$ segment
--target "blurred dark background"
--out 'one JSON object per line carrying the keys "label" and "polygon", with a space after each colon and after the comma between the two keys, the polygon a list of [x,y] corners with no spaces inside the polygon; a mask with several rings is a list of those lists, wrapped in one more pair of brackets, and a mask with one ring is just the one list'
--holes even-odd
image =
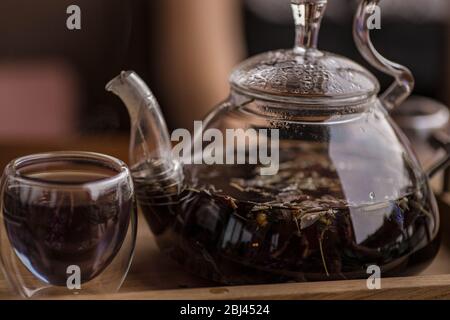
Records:
{"label": "blurred dark background", "polygon": [[[134,69],[144,78],[155,93],[171,128],[190,127],[193,121],[201,119],[216,104],[227,97],[228,89],[228,75],[234,66],[247,56],[273,49],[287,48],[293,45],[294,31],[288,0],[85,0],[1,0],[0,5],[0,141],[35,141],[64,140],[86,135],[127,133],[128,117],[125,109],[117,98],[105,92],[104,85],[123,69]],[[374,43],[383,55],[412,69],[417,81],[415,93],[450,103],[450,68],[449,64],[450,16],[448,0],[392,0],[383,7],[382,29],[373,33]],[[320,48],[347,56],[367,66],[358,53],[352,40],[352,19],[357,0],[331,0],[320,36]],[[66,29],[67,7],[74,4],[81,8],[82,29],[74,31]],[[390,83],[390,79],[372,70],[379,78],[384,88]]]}

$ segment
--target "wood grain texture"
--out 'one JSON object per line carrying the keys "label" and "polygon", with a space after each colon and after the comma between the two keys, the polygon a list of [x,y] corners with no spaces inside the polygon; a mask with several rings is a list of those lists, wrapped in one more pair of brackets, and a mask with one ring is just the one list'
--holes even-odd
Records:
{"label": "wood grain texture", "polygon": [[224,287],[177,290],[150,291],[122,293],[114,295],[97,296],[93,299],[158,299],[173,300],[177,299],[200,300],[209,299],[213,300],[228,299],[259,300],[296,299],[309,300],[313,299],[326,300],[344,299],[349,300],[385,299],[390,300],[407,299],[411,300],[418,299],[450,299],[450,275],[433,275],[429,276],[423,276],[400,278],[394,278],[382,280],[382,290],[368,290],[365,280],[340,281],[328,282],[282,284],[254,286]]}

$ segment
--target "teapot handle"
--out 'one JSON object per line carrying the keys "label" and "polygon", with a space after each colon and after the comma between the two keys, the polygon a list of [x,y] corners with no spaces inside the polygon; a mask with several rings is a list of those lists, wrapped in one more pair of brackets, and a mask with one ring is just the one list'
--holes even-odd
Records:
{"label": "teapot handle", "polygon": [[411,71],[407,68],[391,61],[383,57],[376,49],[373,45],[370,36],[369,19],[375,14],[381,0],[362,0],[357,10],[354,21],[353,34],[356,45],[363,57],[374,67],[382,72],[394,77],[395,81],[380,97],[381,102],[388,111],[390,111],[405,101],[410,95],[414,88],[415,81]]}

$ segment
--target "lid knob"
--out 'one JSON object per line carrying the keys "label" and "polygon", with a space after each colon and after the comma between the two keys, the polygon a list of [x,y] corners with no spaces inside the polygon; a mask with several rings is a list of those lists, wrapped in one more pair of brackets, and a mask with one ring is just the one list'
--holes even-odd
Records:
{"label": "lid knob", "polygon": [[293,12],[296,29],[295,51],[299,53],[304,53],[307,51],[315,51],[317,48],[318,36],[322,19],[324,15],[328,0],[291,0],[291,7]]}

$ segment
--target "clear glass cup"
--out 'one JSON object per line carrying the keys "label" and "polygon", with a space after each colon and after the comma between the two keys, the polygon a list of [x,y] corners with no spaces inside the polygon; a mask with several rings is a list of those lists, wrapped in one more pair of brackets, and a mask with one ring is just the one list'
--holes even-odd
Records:
{"label": "clear glass cup", "polygon": [[27,156],[14,160],[5,168],[0,186],[0,267],[9,283],[16,292],[25,297],[77,294],[114,293],[120,288],[130,267],[136,241],[137,219],[134,198],[134,189],[129,169],[123,162],[107,155],[85,152],[56,152]]}

